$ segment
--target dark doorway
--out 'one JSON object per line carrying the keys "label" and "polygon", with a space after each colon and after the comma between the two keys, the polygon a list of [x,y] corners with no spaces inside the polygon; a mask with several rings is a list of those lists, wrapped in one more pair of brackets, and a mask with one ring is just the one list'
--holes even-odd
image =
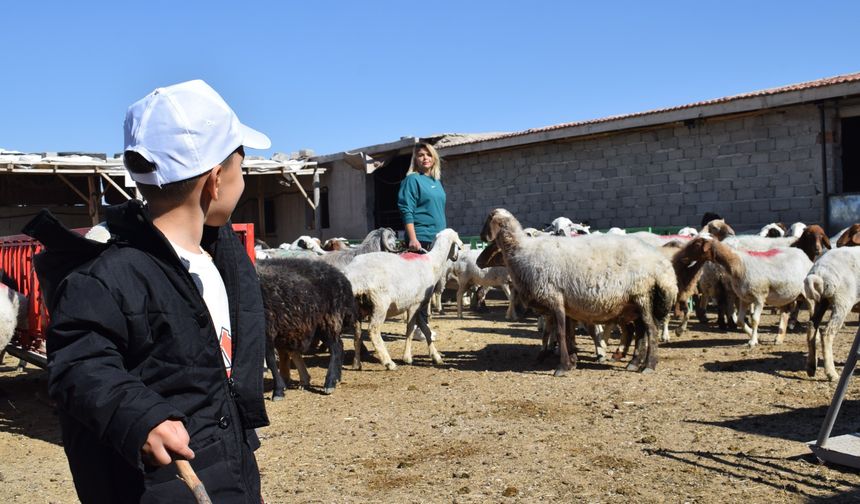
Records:
{"label": "dark doorway", "polygon": [[405,177],[411,161],[411,154],[396,156],[383,167],[373,172],[375,201],[374,206],[374,215],[375,227],[389,227],[395,230],[403,230],[404,228],[399,210],[397,206],[397,200],[400,184]]}
{"label": "dark doorway", "polygon": [[841,124],[842,175],[842,193],[853,193],[860,192],[860,117],[853,117],[851,118],[842,119]]}

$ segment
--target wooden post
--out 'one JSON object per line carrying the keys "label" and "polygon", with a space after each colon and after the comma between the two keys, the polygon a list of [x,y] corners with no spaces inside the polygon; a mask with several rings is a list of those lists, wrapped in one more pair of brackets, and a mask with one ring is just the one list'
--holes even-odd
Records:
{"label": "wooden post", "polygon": [[321,220],[321,212],[319,207],[320,199],[320,180],[317,168],[315,166],[313,174],[313,188],[314,218],[316,234],[316,238],[322,239]]}
{"label": "wooden post", "polygon": [[88,190],[89,194],[88,203],[88,208],[93,227],[99,223],[99,213],[98,209],[99,205],[99,193],[96,187],[95,180],[93,175],[87,175],[88,185]]}
{"label": "wooden post", "polygon": [[263,175],[257,175],[257,189],[258,211],[258,228],[257,233],[260,239],[264,239],[266,227],[265,214],[265,203],[263,187]]}

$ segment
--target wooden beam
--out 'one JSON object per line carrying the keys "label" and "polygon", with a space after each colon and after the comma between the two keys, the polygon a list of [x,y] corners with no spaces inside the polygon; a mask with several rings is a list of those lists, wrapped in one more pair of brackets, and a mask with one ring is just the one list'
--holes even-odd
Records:
{"label": "wooden beam", "polygon": [[90,199],[79,190],[62,174],[58,173],[57,175],[60,179],[62,181],[72,189],[85,203],[89,204]]}
{"label": "wooden beam", "polygon": [[265,218],[265,204],[263,186],[263,178],[258,178],[257,188],[258,212],[258,228],[256,234],[261,238],[265,236],[266,223]]}
{"label": "wooden beam", "polygon": [[314,202],[310,199],[307,193],[301,185],[301,184],[293,173],[289,173],[298,188],[312,209],[316,209]]}
{"label": "wooden beam", "polygon": [[87,179],[89,192],[88,207],[93,227],[99,223],[98,200],[100,195],[96,188],[95,180],[92,175],[88,175]]}
{"label": "wooden beam", "polygon": [[133,199],[127,192],[116,183],[105,173],[101,172],[100,175],[122,195],[128,200]]}
{"label": "wooden beam", "polygon": [[313,186],[314,220],[317,238],[322,239],[321,220],[321,209],[319,208],[320,200],[320,179],[319,174],[316,169],[314,169],[313,180]]}

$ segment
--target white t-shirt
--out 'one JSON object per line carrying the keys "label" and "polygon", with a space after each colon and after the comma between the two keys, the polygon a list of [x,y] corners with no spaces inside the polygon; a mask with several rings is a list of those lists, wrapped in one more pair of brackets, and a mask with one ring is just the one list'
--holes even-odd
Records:
{"label": "white t-shirt", "polygon": [[204,300],[216,330],[216,336],[219,342],[225,367],[228,377],[231,375],[232,361],[232,346],[229,304],[225,286],[222,277],[213,262],[211,256],[200,248],[199,253],[193,253],[170,242],[179,257],[188,270],[197,288]]}

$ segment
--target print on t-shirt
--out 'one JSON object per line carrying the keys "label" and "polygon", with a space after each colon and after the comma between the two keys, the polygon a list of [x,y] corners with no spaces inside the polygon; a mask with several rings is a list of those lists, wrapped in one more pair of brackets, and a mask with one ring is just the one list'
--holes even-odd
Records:
{"label": "print on t-shirt", "polygon": [[230,377],[232,368],[232,341],[230,333],[228,329],[224,327],[222,327],[218,338],[228,378]]}

